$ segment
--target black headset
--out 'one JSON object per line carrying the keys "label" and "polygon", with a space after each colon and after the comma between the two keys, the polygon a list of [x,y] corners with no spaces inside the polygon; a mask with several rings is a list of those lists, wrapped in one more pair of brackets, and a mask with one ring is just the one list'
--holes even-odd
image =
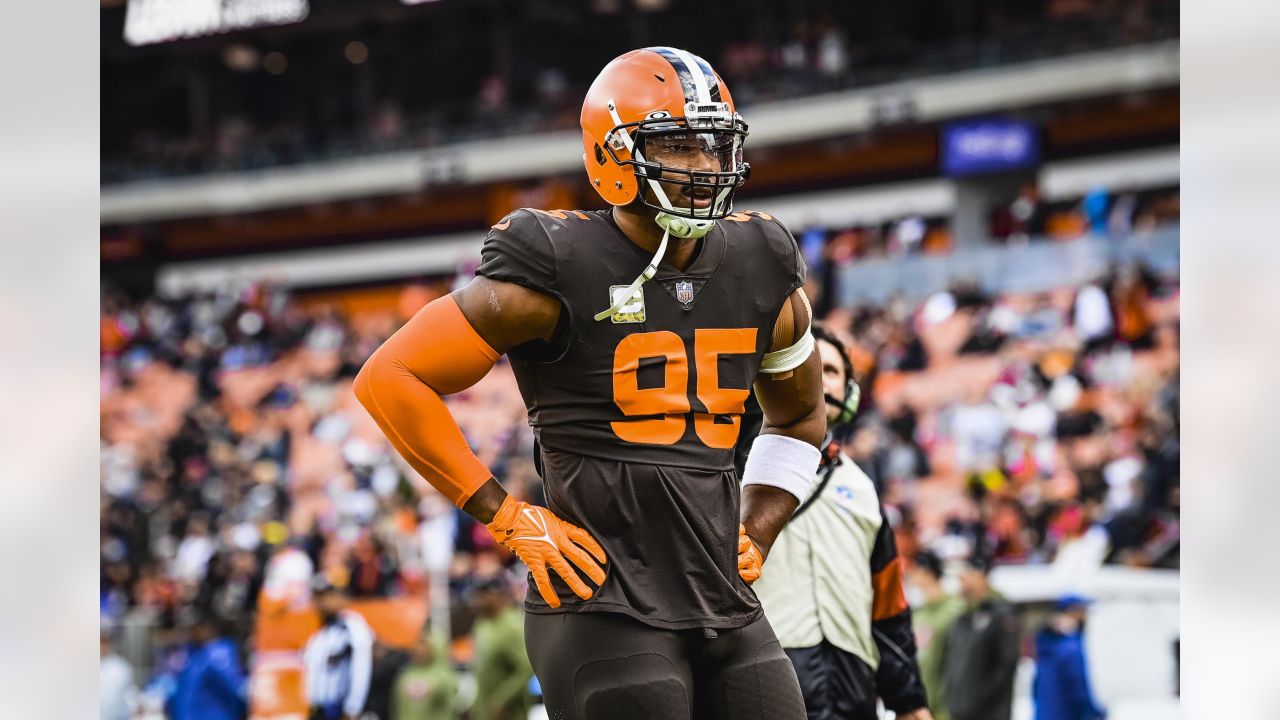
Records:
{"label": "black headset", "polygon": [[850,378],[846,381],[843,399],[838,399],[830,395],[824,395],[826,402],[840,408],[840,414],[833,424],[838,425],[845,425],[851,422],[855,416],[860,404],[861,394],[860,386],[855,379]]}
{"label": "black headset", "polygon": [[838,398],[824,393],[824,400],[830,405],[840,408],[840,413],[833,425],[846,425],[853,420],[859,407],[861,398],[861,388],[854,375],[852,365],[844,344],[832,333],[822,325],[816,323],[811,327],[815,340],[829,343],[840,351],[846,376],[846,380],[843,398]]}

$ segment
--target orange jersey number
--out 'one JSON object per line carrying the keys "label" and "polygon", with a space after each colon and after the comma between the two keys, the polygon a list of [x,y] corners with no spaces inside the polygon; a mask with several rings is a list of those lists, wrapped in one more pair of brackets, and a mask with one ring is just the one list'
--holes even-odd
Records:
{"label": "orange jersey number", "polygon": [[[669,330],[628,335],[615,349],[613,379],[614,401],[627,417],[642,416],[646,418],[611,422],[611,426],[618,437],[629,442],[659,445],[673,445],[684,435],[692,405],[688,397],[689,375],[689,357],[679,336]],[[698,375],[696,395],[707,411],[694,413],[694,425],[697,436],[709,447],[724,449],[733,447],[740,430],[740,418],[749,390],[719,387],[719,357],[724,354],[751,354],[756,350],[756,328],[737,329],[699,329],[695,331],[694,354]],[[644,359],[661,359],[664,365],[662,386],[640,388],[638,371]],[[717,416],[729,416],[730,422],[716,422]]]}

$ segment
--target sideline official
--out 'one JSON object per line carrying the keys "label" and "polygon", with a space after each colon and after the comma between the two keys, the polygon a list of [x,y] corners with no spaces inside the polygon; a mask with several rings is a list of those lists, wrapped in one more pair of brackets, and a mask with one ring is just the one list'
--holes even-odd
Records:
{"label": "sideline official", "polygon": [[885,518],[872,482],[840,448],[831,435],[853,419],[860,396],[848,356],[838,338],[816,323],[812,331],[822,360],[824,392],[828,407],[828,438],[814,487],[776,540],[759,580],[753,585],[770,622],[797,672],[809,720],[844,718],[874,720],[877,696],[903,720],[928,720],[930,716],[918,665],[909,609],[902,584],[902,569],[891,527]]}
{"label": "sideline official", "polygon": [[310,720],[353,720],[359,717],[367,700],[372,670],[372,654],[373,634],[366,622],[359,614],[347,609],[346,591],[329,582],[325,576],[318,574],[312,584],[312,596],[320,616],[321,626],[309,639],[304,651],[305,688]]}

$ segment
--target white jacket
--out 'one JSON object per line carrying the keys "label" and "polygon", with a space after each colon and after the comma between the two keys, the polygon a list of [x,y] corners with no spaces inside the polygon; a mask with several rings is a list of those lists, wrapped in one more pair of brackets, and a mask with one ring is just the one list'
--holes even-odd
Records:
{"label": "white jacket", "polygon": [[[871,556],[883,519],[876,490],[870,478],[843,452],[826,485],[808,509],[788,522],[773,545],[759,579],[752,585],[783,648],[804,648],[818,645],[823,639],[863,660],[874,670],[879,666],[880,656],[871,633],[873,594]],[[827,468],[821,468],[812,492],[816,492]]]}

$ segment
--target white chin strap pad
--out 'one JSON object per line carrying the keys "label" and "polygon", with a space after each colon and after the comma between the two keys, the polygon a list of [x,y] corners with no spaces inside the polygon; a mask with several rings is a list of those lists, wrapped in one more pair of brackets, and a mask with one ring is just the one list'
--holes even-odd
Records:
{"label": "white chin strap pad", "polygon": [[708,219],[692,219],[673,215],[669,213],[660,211],[654,219],[657,224],[672,236],[679,238],[700,238],[707,234],[715,225],[715,221]]}

